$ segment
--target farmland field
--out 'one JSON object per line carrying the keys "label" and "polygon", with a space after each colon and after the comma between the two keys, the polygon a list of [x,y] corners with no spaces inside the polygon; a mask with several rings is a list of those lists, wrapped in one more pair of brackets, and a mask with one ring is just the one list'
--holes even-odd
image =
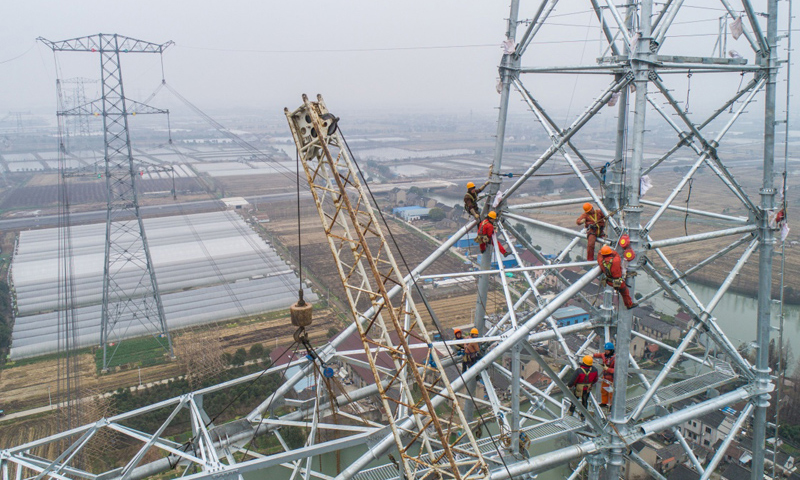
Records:
{"label": "farmland field", "polygon": [[[57,181],[52,181],[53,177],[57,180],[57,174],[40,174],[35,176],[23,186],[18,187],[0,201],[0,210],[52,207],[57,206],[59,198]],[[106,186],[104,180],[95,178],[73,178],[69,183],[69,196],[71,205],[86,204],[103,205],[106,201]],[[172,181],[168,179],[145,179],[137,182],[139,194],[144,196],[140,201],[144,201],[148,193],[157,192],[169,192],[172,188]],[[206,190],[195,178],[175,178],[175,186],[179,196],[203,194]]]}

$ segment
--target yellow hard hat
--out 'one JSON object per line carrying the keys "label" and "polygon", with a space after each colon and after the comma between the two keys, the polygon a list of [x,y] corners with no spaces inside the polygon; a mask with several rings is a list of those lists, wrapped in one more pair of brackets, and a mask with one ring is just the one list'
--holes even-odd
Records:
{"label": "yellow hard hat", "polygon": [[496,219],[497,215],[495,211],[490,211],[487,216],[492,219]]}
{"label": "yellow hard hat", "polygon": [[472,328],[470,331],[470,335],[478,335],[479,333],[478,329],[476,328]]}
{"label": "yellow hard hat", "polygon": [[609,245],[605,245],[601,248],[600,253],[600,254],[604,255],[608,255],[612,253],[614,251],[613,250]]}
{"label": "yellow hard hat", "polygon": [[591,211],[593,207],[592,204],[587,202],[583,204],[583,209],[586,213],[587,212]]}
{"label": "yellow hard hat", "polygon": [[582,363],[587,366],[592,366],[593,364],[593,357],[589,355],[583,356]]}
{"label": "yellow hard hat", "polygon": [[469,190],[470,189],[475,187],[475,184],[472,182],[468,182],[466,186]]}

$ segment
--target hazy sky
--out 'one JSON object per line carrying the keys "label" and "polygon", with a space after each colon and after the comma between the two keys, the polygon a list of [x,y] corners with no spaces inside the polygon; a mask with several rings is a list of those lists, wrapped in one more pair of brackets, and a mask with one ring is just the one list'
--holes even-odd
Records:
{"label": "hazy sky", "polygon": [[[274,110],[298,105],[300,93],[324,93],[329,105],[345,105],[351,109],[394,109],[491,113],[498,101],[495,85],[509,1],[453,0],[386,2],[360,0],[248,1],[163,0],[7,1],[0,18],[0,112],[21,110],[54,111],[56,68],[52,51],[34,40],[38,36],[58,40],[100,33],[116,33],[159,43],[172,39],[176,44],[164,54],[167,82],[203,109],[242,108]],[[604,52],[597,21],[588,11],[589,1],[563,0],[522,64],[531,65],[591,63]],[[711,0],[690,0],[673,28],[672,53],[711,55],[721,5]],[[606,78],[551,77],[530,79],[531,89],[555,110],[577,112],[610,81]],[[158,55],[128,55],[123,58],[123,73],[129,97],[144,99],[159,85],[161,74]],[[59,77],[99,77],[98,53],[58,53]],[[728,79],[705,82],[721,99],[735,92],[740,79],[736,74]],[[717,101],[700,92],[705,80],[694,78],[694,106]],[[728,39],[728,49],[735,49],[751,60],[753,55],[744,40]],[[539,2],[524,2],[520,17],[529,19]],[[673,83],[681,98],[688,97],[685,77]],[[757,10],[765,2],[756,1]]]}

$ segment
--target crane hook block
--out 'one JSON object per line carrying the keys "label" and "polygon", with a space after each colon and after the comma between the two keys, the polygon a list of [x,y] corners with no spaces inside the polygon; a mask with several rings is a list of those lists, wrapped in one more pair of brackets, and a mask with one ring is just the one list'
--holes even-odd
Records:
{"label": "crane hook block", "polygon": [[297,327],[306,327],[311,325],[313,320],[312,315],[312,305],[303,300],[303,291],[301,288],[298,301],[290,307],[290,315],[292,324]]}

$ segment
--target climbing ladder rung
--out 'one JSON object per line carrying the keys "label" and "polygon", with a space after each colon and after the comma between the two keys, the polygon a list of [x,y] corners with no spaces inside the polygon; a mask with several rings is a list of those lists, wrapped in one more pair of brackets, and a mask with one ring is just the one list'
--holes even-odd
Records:
{"label": "climbing ladder rung", "polygon": [[[531,444],[554,439],[585,427],[585,423],[572,415],[523,428],[522,431],[526,433]],[[398,478],[398,468],[391,463],[359,472],[353,480],[390,480]],[[478,448],[489,461],[493,455],[498,455],[497,448],[502,448],[499,436],[484,438],[478,441]],[[463,460],[463,455],[457,455],[456,460]],[[424,454],[422,458],[427,462],[428,455]],[[436,451],[434,455],[439,456],[442,451]],[[425,470],[420,470],[419,474],[424,474]]]}

